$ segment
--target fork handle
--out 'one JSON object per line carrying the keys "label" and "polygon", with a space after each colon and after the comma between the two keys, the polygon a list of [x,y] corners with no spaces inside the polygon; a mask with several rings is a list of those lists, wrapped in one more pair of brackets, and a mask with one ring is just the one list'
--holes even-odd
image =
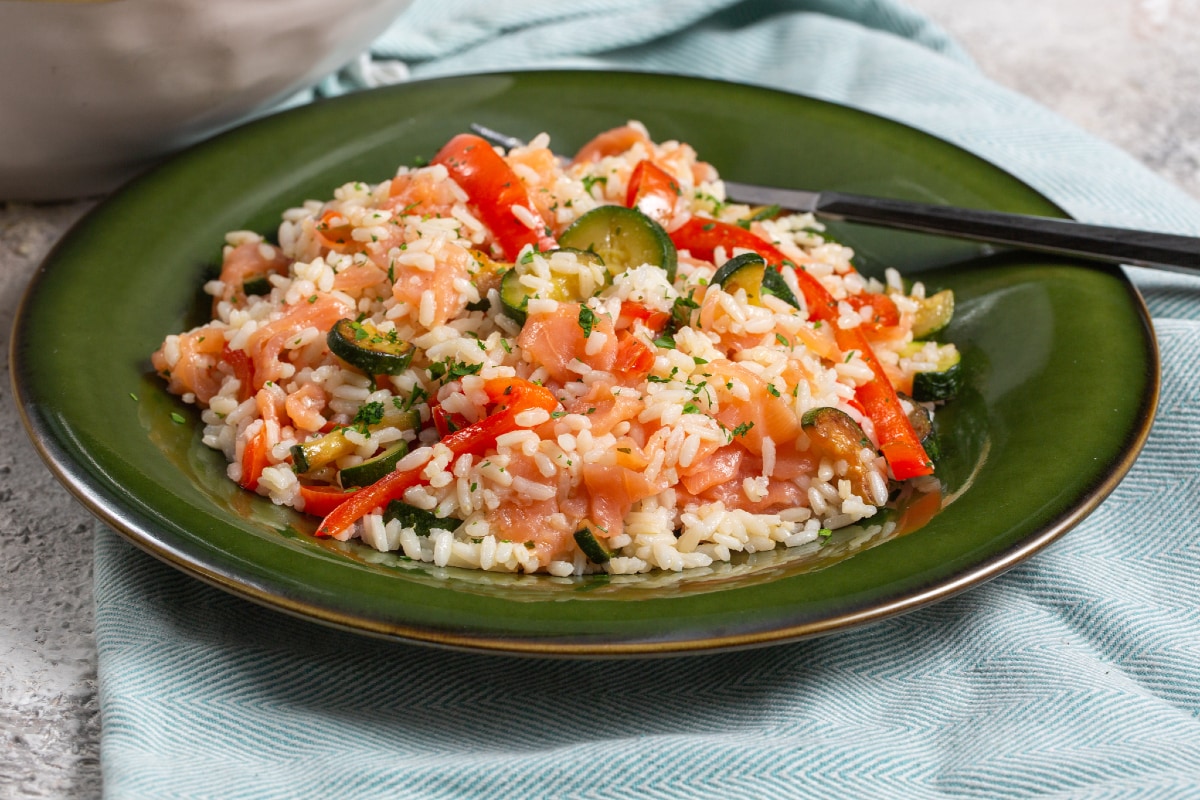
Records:
{"label": "fork handle", "polygon": [[1189,274],[1200,272],[1200,238],[1094,225],[1059,219],[935,205],[837,192],[821,192],[812,211],[822,217],[976,240],[1040,251],[1084,257],[1110,262],[1164,268]]}

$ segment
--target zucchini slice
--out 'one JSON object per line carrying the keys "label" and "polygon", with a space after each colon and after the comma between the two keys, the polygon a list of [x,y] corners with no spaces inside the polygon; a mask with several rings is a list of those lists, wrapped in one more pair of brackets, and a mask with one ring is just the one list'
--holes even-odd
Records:
{"label": "zucchini slice", "polygon": [[[472,281],[475,285],[481,298],[481,303],[485,303],[489,291],[493,288],[499,289],[502,276],[513,267],[512,263],[494,260],[487,254],[480,250],[472,249],[470,253],[475,262],[475,267],[471,270],[472,276]],[[486,310],[487,306],[485,305],[480,310]]]}
{"label": "zucchini slice", "polygon": [[379,454],[355,466],[342,468],[339,473],[342,488],[358,487],[371,485],[395,469],[396,463],[408,453],[407,443],[403,440],[399,440]]}
{"label": "zucchini slice", "polygon": [[[289,449],[293,462],[293,470],[299,474],[304,474],[325,466],[354,451],[356,445],[347,438],[341,429],[337,429],[312,440],[294,445]],[[383,415],[379,422],[368,427],[373,430],[388,427],[393,427],[406,430],[419,428],[421,423],[419,411],[412,409],[402,409],[386,402],[383,406]]]}
{"label": "zucchini slice", "polygon": [[399,339],[393,331],[381,334],[370,321],[359,322],[346,318],[338,321],[331,329],[327,337],[328,346],[333,353],[348,364],[370,375],[388,374],[393,375],[400,374],[409,367],[415,350],[412,344]]}
{"label": "zucchini slice", "polygon": [[527,317],[526,309],[529,300],[534,294],[533,290],[520,283],[520,275],[514,267],[504,273],[501,279],[499,291],[503,313],[517,323],[524,324]]}
{"label": "zucchini slice", "polygon": [[954,295],[952,290],[947,289],[921,300],[914,318],[912,333],[914,338],[926,338],[943,330],[951,321],[954,311]]}
{"label": "zucchini slice", "polygon": [[777,270],[768,268],[762,256],[751,251],[731,258],[714,273],[712,282],[719,285],[727,292],[732,293],[740,288],[746,292],[747,300],[751,305],[762,306],[761,296],[765,294],[773,295],[799,310],[799,303],[781,275]]}
{"label": "zucchini slice", "polygon": [[561,246],[592,252],[600,257],[611,275],[619,274],[630,268],[648,264],[660,267],[667,273],[668,281],[674,282],[677,266],[676,249],[668,234],[659,224],[638,210],[614,205],[604,205],[587,212],[568,227],[560,236],[558,241]]}
{"label": "zucchini slice", "polygon": [[594,533],[589,523],[585,525],[574,533],[575,540],[580,549],[589,560],[596,564],[601,565],[611,560],[612,554]]}
{"label": "zucchini slice", "polygon": [[963,384],[963,375],[961,365],[961,355],[955,350],[940,360],[936,370],[916,373],[913,378],[912,397],[919,402],[941,401],[950,399],[957,395]]}
{"label": "zucchini slice", "polygon": [[806,412],[801,419],[801,425],[810,442],[810,451],[819,458],[827,458],[832,461],[844,460],[847,464],[846,479],[850,481],[852,492],[865,500],[871,497],[868,479],[869,470],[860,457],[863,448],[879,453],[859,425],[844,411],[830,407],[817,407]]}
{"label": "zucchini slice", "polygon": [[402,527],[413,528],[418,536],[428,536],[433,529],[454,531],[458,528],[462,521],[455,518],[439,518],[433,512],[415,507],[398,500],[392,500],[385,509],[383,517],[385,524],[394,520],[400,521]]}
{"label": "zucchini slice", "polygon": [[[523,324],[527,317],[526,308],[530,299],[536,296],[536,291],[520,282],[521,274],[515,266],[504,273],[500,281],[500,294],[502,310],[505,315],[516,322]],[[554,276],[549,296],[542,299],[551,299],[561,302],[582,302],[588,298],[581,297],[576,279],[570,275]],[[560,250],[574,253],[579,261],[588,261],[604,267],[604,261],[596,253],[563,246]]]}
{"label": "zucchini slice", "polygon": [[292,446],[289,451],[293,461],[293,470],[299,474],[304,474],[320,468],[353,451],[355,445],[351,442],[339,431],[333,431],[309,442],[301,443]]}
{"label": "zucchini slice", "polygon": [[940,458],[940,447],[937,436],[932,423],[932,415],[928,409],[902,393],[897,393],[901,399],[909,401],[913,408],[908,415],[908,419],[914,430],[920,443],[931,460],[936,461]]}

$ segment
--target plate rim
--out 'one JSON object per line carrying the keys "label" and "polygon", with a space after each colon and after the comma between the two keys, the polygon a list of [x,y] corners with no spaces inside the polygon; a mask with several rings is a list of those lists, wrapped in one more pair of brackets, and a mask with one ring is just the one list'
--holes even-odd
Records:
{"label": "plate rim", "polygon": [[583,74],[625,75],[745,88],[827,105],[900,127],[954,149],[1003,173],[1027,192],[1070,218],[1055,202],[1004,167],[930,131],[866,109],[812,95],[764,86],[681,74],[627,70],[541,70],[533,69],[459,74],[433,77],[327,99],[251,120],[187,148],[133,178],[100,201],[62,234],[31,276],[16,309],[9,344],[9,374],[16,407],[23,426],[36,451],[58,481],[98,519],[142,551],[200,581],[256,603],[313,622],[374,637],[413,642],[462,651],[561,657],[667,656],[721,651],[782,643],[857,628],[935,603],[977,586],[1011,569],[1065,534],[1092,513],[1126,476],[1144,447],[1155,418],[1161,390],[1161,359],[1152,319],[1144,299],[1127,274],[1118,266],[1098,267],[1117,277],[1144,327],[1147,362],[1147,386],[1140,399],[1137,429],[1131,432],[1102,479],[1089,487],[1079,500],[1049,524],[1010,547],[943,582],[899,598],[812,621],[765,630],[683,639],[579,642],[566,635],[521,638],[463,633],[368,619],[273,592],[238,579],[227,566],[200,562],[163,540],[165,535],[129,519],[129,509],[107,496],[104,487],[81,468],[76,456],[51,431],[37,413],[20,377],[27,371],[23,346],[25,324],[38,293],[61,249],[101,210],[199,149],[222,147],[222,141],[248,127],[289,115],[303,115],[311,106],[335,104],[353,97],[457,80],[532,75],[554,79]]}

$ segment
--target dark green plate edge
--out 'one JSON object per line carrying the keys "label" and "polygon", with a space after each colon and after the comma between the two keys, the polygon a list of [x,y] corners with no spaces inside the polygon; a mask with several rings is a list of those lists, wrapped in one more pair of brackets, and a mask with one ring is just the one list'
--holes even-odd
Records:
{"label": "dark green plate edge", "polygon": [[[915,584],[885,602],[871,601],[854,608],[853,598],[848,598],[847,607],[823,617],[783,626],[773,614],[765,627],[731,613],[720,626],[708,625],[702,633],[691,630],[627,637],[618,628],[598,634],[496,635],[486,625],[412,626],[344,613],[334,596],[312,602],[301,588],[270,574],[248,575],[245,560],[212,558],[183,542],[171,541],[153,528],[155,522],[169,526],[150,506],[118,494],[92,478],[77,460],[84,454],[64,444],[66,421],[43,415],[36,397],[27,396],[23,388],[32,374],[24,328],[50,267],[79,237],[85,237],[92,220],[171,171],[172,161],[129,185],[78,224],[49,255],[27,290],[14,325],[10,357],[13,382],[22,418],[38,450],[58,478],[95,514],[142,548],[181,569],[227,590],[303,617],[371,633],[460,647],[544,654],[604,655],[679,652],[768,643],[833,631],[896,614],[957,593],[1012,567],[1074,526],[1109,494],[1132,464],[1149,431],[1158,392],[1158,357],[1148,313],[1136,291],[1118,268],[1102,268],[1097,272],[1120,282],[1141,324],[1145,387],[1137,414],[1141,424],[1127,432],[1107,470],[1069,505],[1043,521],[1037,532],[948,579],[924,585]],[[844,106],[782,93],[675,76],[645,76],[634,73],[620,76],[623,81],[639,79],[661,84],[676,81],[721,91],[757,92],[794,102],[817,103],[835,109],[837,114],[859,115],[876,127],[905,127]],[[427,87],[451,81],[538,80],[588,82],[596,73],[519,73],[512,76],[479,76],[421,82]],[[713,595],[689,597],[693,612],[713,611]],[[241,134],[238,129],[199,146],[198,151],[221,147]],[[1030,188],[1024,187],[1046,209],[1033,208],[1034,213],[1062,213]],[[320,104],[319,109],[365,101],[366,94]],[[406,93],[419,83],[380,91]],[[281,124],[279,117],[256,124]],[[310,113],[305,108],[282,116]],[[486,603],[470,604],[486,612]],[[960,149],[939,141],[940,148]]]}

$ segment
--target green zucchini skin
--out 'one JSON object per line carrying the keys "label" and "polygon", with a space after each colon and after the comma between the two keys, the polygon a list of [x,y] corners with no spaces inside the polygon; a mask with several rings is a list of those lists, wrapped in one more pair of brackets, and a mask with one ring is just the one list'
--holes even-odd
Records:
{"label": "green zucchini skin", "polygon": [[660,267],[666,272],[669,281],[674,282],[677,269],[677,253],[674,244],[662,226],[638,210],[614,205],[604,205],[587,212],[568,227],[558,238],[561,247],[593,252],[600,257],[612,276],[630,268],[648,264]]}
{"label": "green zucchini skin", "polygon": [[403,440],[399,440],[379,454],[353,467],[345,467],[338,472],[343,488],[347,488],[367,486],[376,482],[394,470],[396,463],[408,453],[407,443]]}
{"label": "green zucchini skin", "polygon": [[399,521],[402,527],[413,528],[418,536],[428,536],[433,529],[454,531],[463,522],[455,518],[440,518],[430,511],[415,507],[398,500],[393,500],[387,505],[383,516],[385,524],[394,520]]}
{"label": "green zucchini skin", "polygon": [[860,460],[860,453],[864,448],[879,453],[861,427],[850,415],[840,409],[829,407],[815,407],[806,412],[801,419],[802,428],[809,438],[809,449],[815,456],[832,460],[843,460],[847,463],[846,477],[850,482],[852,491],[861,497],[869,496],[870,480],[868,467]]}
{"label": "green zucchini skin", "polygon": [[712,283],[728,289],[734,289],[739,287],[747,289],[748,294],[751,289],[757,290],[757,286],[761,283],[761,273],[765,266],[765,259],[756,253],[748,252],[729,259],[717,269],[712,278]]}
{"label": "green zucchini skin", "polygon": [[369,375],[397,375],[408,369],[416,348],[410,343],[397,339],[393,332],[382,334],[368,321],[358,322],[349,318],[340,320],[332,327],[327,336],[327,343],[331,351],[343,361]]}
{"label": "green zucchini skin", "polygon": [[719,285],[725,292],[734,293],[739,288],[744,290],[749,304],[762,306],[761,297],[765,294],[774,295],[795,308],[800,309],[799,303],[781,275],[777,270],[769,268],[761,255],[749,252],[740,254],[726,261],[713,275],[712,283]]}
{"label": "green zucchini skin", "polygon": [[936,432],[933,426],[932,414],[927,408],[915,402],[915,398],[907,397],[901,393],[897,394],[903,400],[909,400],[914,409],[908,414],[909,421],[926,453],[932,461],[938,461],[940,457],[940,446]]}
{"label": "green zucchini skin", "polygon": [[589,527],[585,525],[574,533],[575,540],[580,549],[589,560],[596,564],[601,565],[610,561],[613,554],[604,546]]}
{"label": "green zucchini skin", "polygon": [[915,339],[924,339],[935,335],[947,327],[953,318],[955,303],[953,291],[947,289],[921,300],[913,322],[912,334]]}
{"label": "green zucchini skin", "polygon": [[961,365],[961,356],[955,352],[954,358],[945,360],[936,371],[917,372],[913,377],[912,397],[919,402],[942,401],[952,399],[960,392],[963,382],[963,371]]}
{"label": "green zucchini skin", "polygon": [[807,411],[801,418],[801,427],[812,436],[818,436],[834,445],[840,450],[846,450],[848,454],[854,452],[848,448],[873,448],[872,443],[860,426],[844,411],[831,407],[815,407]]}
{"label": "green zucchini skin", "polygon": [[[515,266],[503,273],[500,282],[501,311],[516,323],[523,324],[527,318],[527,302],[535,296],[534,291],[520,282],[520,274]],[[561,302],[582,302],[588,298],[573,296],[579,292],[572,292],[565,284],[557,283],[552,289],[550,297],[543,299],[551,299]],[[579,261],[589,261],[603,267],[605,262],[596,253],[563,246],[560,250],[574,253]]]}
{"label": "green zucchini skin", "polygon": [[[293,470],[298,474],[303,474],[326,465],[352,452],[356,447],[353,442],[346,438],[342,430],[337,429],[311,440],[294,445],[289,449],[293,462]],[[414,409],[402,409],[393,404],[385,404],[382,420],[369,428],[397,427],[403,430],[418,429],[421,424],[420,413]]]}
{"label": "green zucchini skin", "polygon": [[527,318],[526,308],[532,293],[528,288],[520,283],[520,276],[516,269],[512,267],[502,275],[499,291],[503,313],[515,322],[523,325]]}

